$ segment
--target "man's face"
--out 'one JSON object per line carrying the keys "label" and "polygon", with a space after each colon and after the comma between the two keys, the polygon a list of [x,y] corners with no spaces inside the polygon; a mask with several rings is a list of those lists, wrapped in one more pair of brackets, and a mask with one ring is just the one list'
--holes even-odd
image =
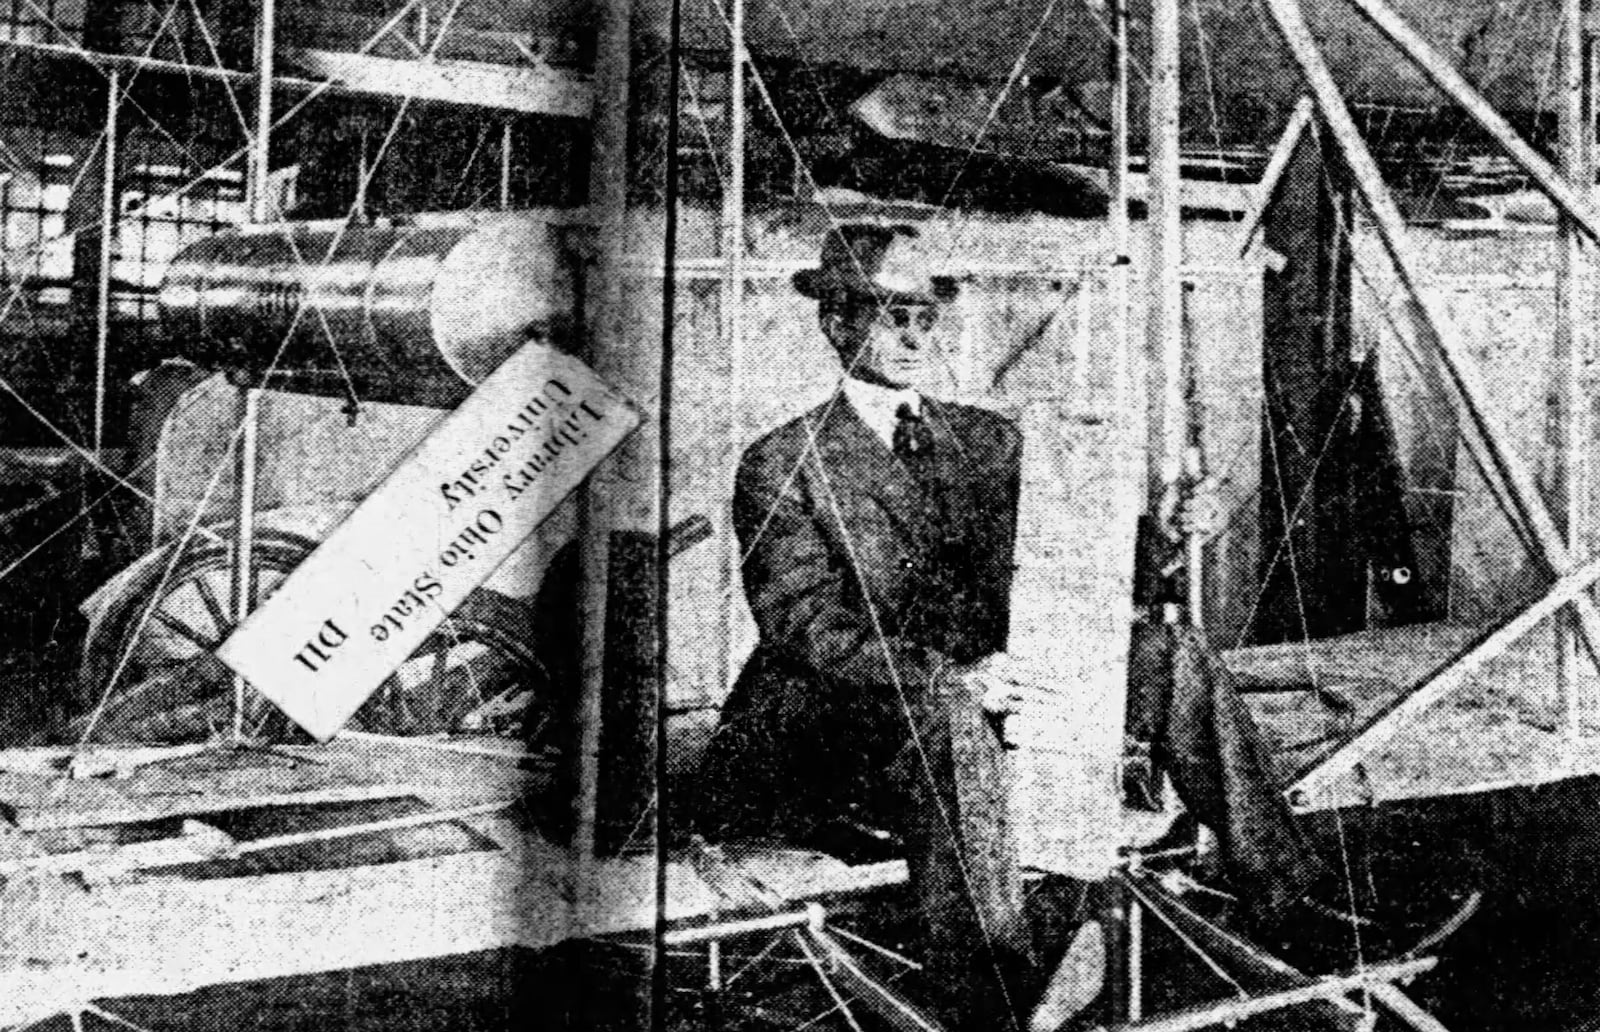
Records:
{"label": "man's face", "polygon": [[888,304],[881,306],[869,303],[854,309],[846,316],[834,316],[834,325],[825,327],[849,373],[855,378],[893,388],[913,387],[928,383],[934,370],[936,340],[934,333],[940,317],[940,306],[923,304]]}

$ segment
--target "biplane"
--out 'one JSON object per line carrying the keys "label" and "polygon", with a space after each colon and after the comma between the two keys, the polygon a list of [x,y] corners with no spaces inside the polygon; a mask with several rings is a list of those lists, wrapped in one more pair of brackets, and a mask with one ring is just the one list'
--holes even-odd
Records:
{"label": "biplane", "polygon": [[[721,986],[724,944],[759,937],[796,944],[844,1023],[862,1006],[902,1029],[937,1027],[868,960],[916,961],[858,938],[837,916],[906,880],[903,862],[856,864],[803,850],[671,842],[652,804],[686,765],[751,630],[737,600],[739,557],[721,515],[737,450],[778,416],[831,391],[804,306],[786,287],[829,226],[857,216],[917,220],[925,259],[968,283],[939,390],[1014,413],[1029,441],[1011,650],[1040,668],[1040,701],[1015,764],[1029,869],[1119,886],[1106,928],[1117,945],[1111,1021],[1128,1028],[1195,1029],[1307,1004],[1336,1021],[1370,1020],[1376,1006],[1414,1029],[1442,1027],[1398,986],[1434,965],[1426,951],[1325,976],[1308,974],[1215,924],[1181,897],[1182,871],[1146,854],[1171,820],[1124,809],[1119,774],[1136,526],[1153,482],[1199,476],[1201,455],[1244,497],[1264,479],[1262,278],[1286,260],[1264,230],[1287,168],[1307,146],[1332,154],[1352,198],[1336,225],[1351,240],[1362,346],[1384,353],[1377,394],[1408,406],[1394,428],[1413,480],[1451,501],[1414,566],[1385,568],[1391,585],[1425,575],[1452,599],[1435,620],[1221,652],[1270,748],[1273,781],[1295,813],[1332,814],[1389,801],[1486,792],[1595,774],[1587,652],[1600,642],[1581,537],[1591,443],[1571,366],[1552,387],[1564,435],[1553,447],[1525,424],[1546,406],[1525,401],[1509,431],[1484,378],[1509,379],[1528,356],[1486,348],[1443,298],[1505,289],[1504,334],[1527,325],[1524,284],[1459,277],[1463,261],[1507,262],[1407,228],[1295,0],[1260,5],[1305,95],[1252,188],[1197,202],[1179,177],[1177,5],[1152,5],[1146,221],[1129,221],[1129,19],[1122,3],[1089,5],[1115,49],[1107,122],[1109,219],[989,217],[816,190],[806,202],[753,214],[742,210],[743,151],[735,130],[726,211],[626,211],[618,183],[600,182],[591,210],[422,215],[386,223],[283,221],[267,184],[274,66],[222,76],[260,86],[249,226],[189,246],[165,270],[157,304],[185,363],[155,371],[176,384],[135,467],[147,471],[156,547],[96,592],[67,744],[0,751],[5,919],[0,964],[0,1025],[24,1026],[60,1015],[121,1021],[107,1000],[497,949],[641,935],[655,952],[694,949]],[[558,340],[582,326],[596,371],[662,414],[410,657],[333,742],[307,744],[214,658],[219,645],[483,376],[531,333]],[[1564,248],[1600,231],[1587,190],[1593,111],[1562,109],[1570,160],[1557,172],[1384,0],[1350,1],[1436,87],[1475,118],[1563,215]],[[1295,558],[1243,520],[1189,549],[1188,616],[1220,640],[1245,639],[1258,569]],[[1175,930],[1251,991],[1170,1015],[1144,1016],[1140,935],[1146,915]],[[594,108],[598,154],[617,146],[615,74],[626,80],[626,4],[581,99],[545,80],[493,88]],[[396,68],[299,50],[297,90],[389,88]],[[1577,354],[1579,258],[1561,266],[1548,334],[1561,356]],[[738,91],[752,64],[738,17],[688,26],[733,49]],[[460,100],[488,73],[460,66],[426,81],[430,97]],[[1568,17],[1564,68],[1582,98],[1581,19]],[[1559,507],[1540,487],[1529,455],[1549,451]],[[1243,215],[1184,224],[1185,209]],[[1343,49],[1333,69],[1348,74],[1360,61]]]}

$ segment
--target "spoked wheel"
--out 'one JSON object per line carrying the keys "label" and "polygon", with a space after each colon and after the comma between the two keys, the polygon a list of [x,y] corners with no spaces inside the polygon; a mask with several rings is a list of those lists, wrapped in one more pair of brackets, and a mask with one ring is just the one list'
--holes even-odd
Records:
{"label": "spoked wheel", "polygon": [[[111,602],[85,642],[81,676],[81,712],[72,729],[97,741],[174,742],[204,740],[231,728],[233,717],[232,673],[215,657],[215,649],[233,632],[231,551],[225,543],[194,541],[174,561],[170,553]],[[531,618],[525,604],[482,588],[474,592],[379,689],[351,721],[351,728],[384,734],[417,735],[460,731],[520,739],[534,752],[555,754],[562,742],[563,713],[543,664],[529,648]],[[315,548],[315,542],[297,535],[270,532],[259,535],[254,548],[254,596],[259,606]],[[300,735],[273,705],[252,691],[247,700],[243,724],[251,737],[282,740]]]}

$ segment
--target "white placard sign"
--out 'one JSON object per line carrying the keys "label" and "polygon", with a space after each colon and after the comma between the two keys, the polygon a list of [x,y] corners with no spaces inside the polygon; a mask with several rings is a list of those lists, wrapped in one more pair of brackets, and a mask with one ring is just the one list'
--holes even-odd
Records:
{"label": "white placard sign", "polygon": [[426,438],[219,648],[217,656],[319,741],[329,739],[465,598],[517,548],[592,469],[640,423],[640,411],[577,359],[535,342],[510,357]]}

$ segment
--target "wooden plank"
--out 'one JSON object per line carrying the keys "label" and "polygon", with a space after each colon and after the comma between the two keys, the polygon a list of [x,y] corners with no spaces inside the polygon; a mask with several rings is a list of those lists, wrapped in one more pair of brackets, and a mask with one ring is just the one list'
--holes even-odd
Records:
{"label": "wooden plank", "polygon": [[[494,757],[415,751],[377,742],[340,741],[317,747],[280,747],[269,752],[247,749],[186,754],[166,763],[146,764],[121,777],[70,780],[49,772],[15,773],[27,764],[0,753],[0,802],[10,809],[17,826],[28,830],[139,822],[228,810],[415,797],[436,805],[469,806],[515,795],[539,783],[541,775]],[[35,764],[50,757],[49,752],[17,758]]]}

